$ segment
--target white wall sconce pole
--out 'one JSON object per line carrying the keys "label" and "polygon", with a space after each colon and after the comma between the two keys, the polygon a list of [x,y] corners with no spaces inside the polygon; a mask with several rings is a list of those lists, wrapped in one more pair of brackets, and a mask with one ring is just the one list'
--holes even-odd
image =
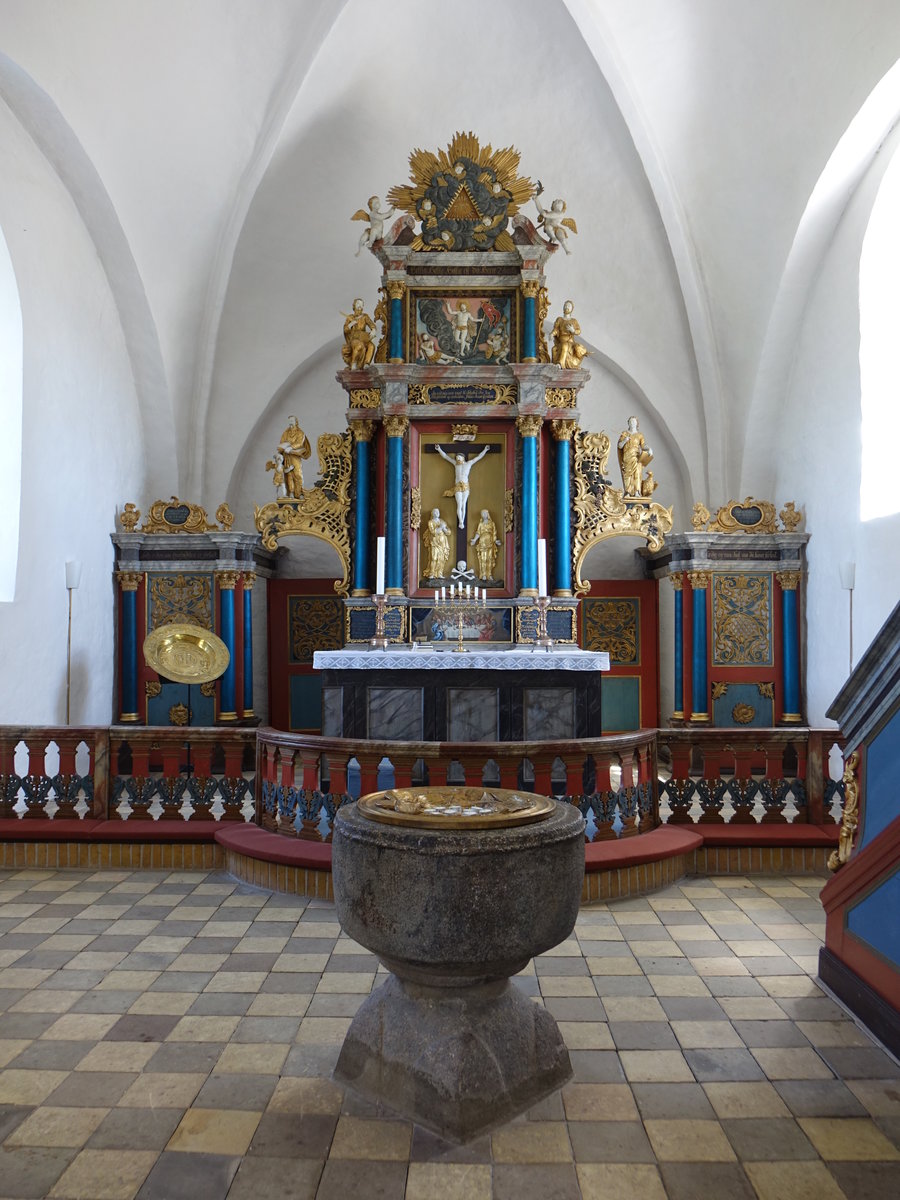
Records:
{"label": "white wall sconce pole", "polygon": [[853,667],[853,593],[855,585],[855,562],[843,562],[839,567],[841,583],[841,587],[849,592],[849,669],[852,674]]}
{"label": "white wall sconce pole", "polygon": [[66,725],[70,724],[71,659],[72,605],[72,592],[79,587],[82,571],[82,562],[73,560],[66,562],[65,567],[68,598],[67,664],[66,677]]}

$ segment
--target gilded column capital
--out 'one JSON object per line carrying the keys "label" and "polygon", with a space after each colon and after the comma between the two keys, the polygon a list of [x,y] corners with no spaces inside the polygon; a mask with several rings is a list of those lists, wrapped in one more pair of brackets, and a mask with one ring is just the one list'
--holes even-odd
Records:
{"label": "gilded column capital", "polygon": [[521,284],[521,290],[524,297],[533,299],[537,298],[540,288],[540,284],[539,280],[523,280]]}
{"label": "gilded column capital", "polygon": [[236,586],[239,577],[239,573],[235,571],[222,571],[216,573],[216,577],[220,590],[233,590]]}
{"label": "gilded column capital", "polygon": [[565,420],[555,419],[551,421],[551,427],[553,436],[556,441],[571,441],[578,427],[576,420]]}
{"label": "gilded column capital", "polygon": [[390,300],[402,300],[406,291],[406,286],[403,281],[397,280],[393,280],[386,283],[386,289]]}
{"label": "gilded column capital", "polygon": [[800,571],[792,570],[776,572],[776,577],[783,591],[796,591],[799,586],[801,575]]}
{"label": "gilded column capital", "polygon": [[123,592],[136,592],[145,578],[144,573],[124,571],[116,573],[116,578]]}
{"label": "gilded column capital", "polygon": [[692,571],[687,574],[693,590],[704,590],[709,587],[710,579],[710,573],[706,571]]}
{"label": "gilded column capital", "polygon": [[371,441],[375,427],[375,422],[370,419],[365,420],[354,420],[350,422],[350,427],[356,443],[367,443]]}
{"label": "gilded column capital", "polygon": [[519,433],[522,438],[531,437],[538,437],[540,433],[543,421],[541,416],[536,414],[527,414],[516,417],[516,427]]}
{"label": "gilded column capital", "polygon": [[253,586],[256,581],[257,577],[253,571],[243,573],[243,587],[245,592],[252,590]]}
{"label": "gilded column capital", "polygon": [[671,584],[674,590],[679,592],[683,590],[683,583],[684,581],[682,573],[673,574],[668,577]]}
{"label": "gilded column capital", "polygon": [[383,422],[387,438],[402,438],[405,434],[409,425],[409,420],[407,416],[403,415],[386,416]]}

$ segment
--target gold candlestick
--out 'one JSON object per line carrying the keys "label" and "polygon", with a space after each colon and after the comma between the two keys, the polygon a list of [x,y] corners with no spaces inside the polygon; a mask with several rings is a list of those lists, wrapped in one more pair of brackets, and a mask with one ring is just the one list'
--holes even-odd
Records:
{"label": "gold candlestick", "polygon": [[545,596],[540,596],[537,601],[538,609],[538,626],[537,635],[534,645],[549,650],[553,647],[553,641],[549,636],[547,630],[547,619],[549,604],[549,598]]}
{"label": "gold candlestick", "polygon": [[385,609],[386,599],[385,594],[374,596],[375,606],[375,634],[369,641],[370,646],[377,649],[386,650],[389,644],[389,640],[385,633]]}

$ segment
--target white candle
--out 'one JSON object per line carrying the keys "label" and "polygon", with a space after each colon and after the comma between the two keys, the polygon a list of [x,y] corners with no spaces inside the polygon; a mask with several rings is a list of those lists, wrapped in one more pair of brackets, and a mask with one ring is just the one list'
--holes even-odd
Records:
{"label": "white candle", "polygon": [[451,599],[453,599],[455,595],[455,584],[451,583],[450,588],[450,595]]}
{"label": "white candle", "polygon": [[540,597],[547,597],[547,570],[546,539],[538,539],[538,593]]}
{"label": "white candle", "polygon": [[471,585],[467,583],[466,586],[466,598],[468,601],[471,597]]}
{"label": "white candle", "polygon": [[376,595],[384,595],[385,589],[385,537],[381,536],[377,538],[376,549]]}
{"label": "white candle", "polygon": [[438,589],[435,589],[434,598],[435,604],[436,606],[439,602],[439,594]]}
{"label": "white candle", "polygon": [[440,590],[441,596],[441,600],[442,602],[446,600],[446,586],[442,585]]}

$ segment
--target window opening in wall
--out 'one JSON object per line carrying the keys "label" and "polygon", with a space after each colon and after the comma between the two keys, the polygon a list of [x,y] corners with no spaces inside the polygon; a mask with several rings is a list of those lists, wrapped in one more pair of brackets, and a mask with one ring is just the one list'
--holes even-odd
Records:
{"label": "window opening in wall", "polygon": [[866,521],[900,512],[900,496],[893,473],[886,465],[886,457],[900,440],[900,257],[900,153],[896,153],[886,170],[873,206],[861,253],[859,289],[860,327],[861,451],[860,518]]}

